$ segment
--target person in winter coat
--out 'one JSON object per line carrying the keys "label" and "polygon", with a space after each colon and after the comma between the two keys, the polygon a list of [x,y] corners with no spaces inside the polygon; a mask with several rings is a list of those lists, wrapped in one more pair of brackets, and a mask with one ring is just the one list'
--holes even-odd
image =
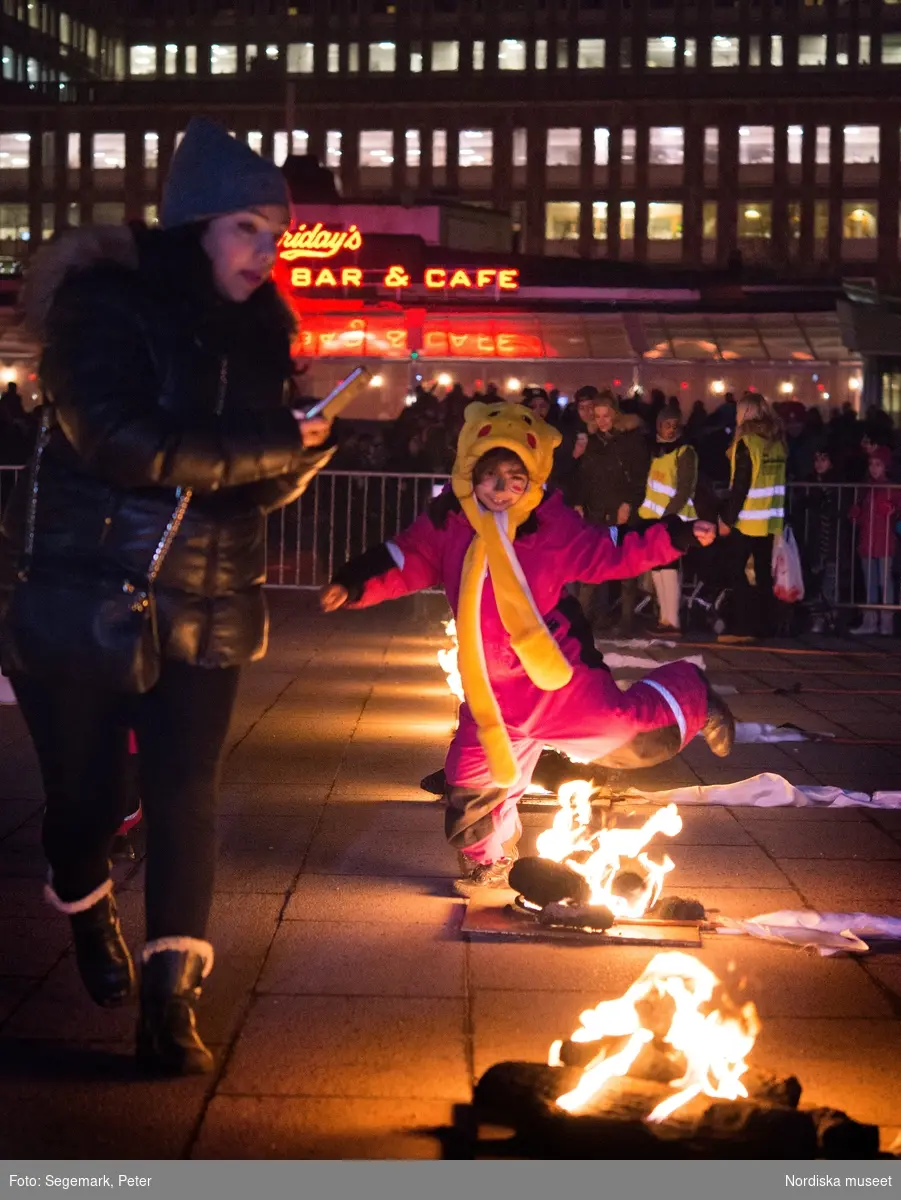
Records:
{"label": "person in winter coat", "polygon": [[[723,642],[747,642],[758,636],[771,636],[776,630],[776,604],[772,583],[773,539],[784,527],[786,467],[786,450],[780,423],[765,399],[757,393],[746,393],[738,404],[735,436],[729,451],[730,471],[730,489],[719,518],[719,533],[725,539],[728,576],[732,602],[727,631],[719,636]],[[755,582],[753,586],[748,581],[746,571],[749,558],[753,563]]]}
{"label": "person in winter coat", "polygon": [[[656,424],[657,437],[653,450],[645,497],[639,510],[639,518],[653,520],[675,515],[687,521],[696,519],[694,496],[698,474],[697,452],[684,439],[680,410],[677,403],[671,402],[658,413]],[[659,622],[656,632],[666,635],[678,634],[680,629],[681,570],[678,561],[651,572],[659,608]]]}
{"label": "person in winter coat", "polygon": [[671,517],[615,540],[608,528],[587,523],[545,486],[560,434],[518,404],[470,404],[449,488],[406,531],[341,568],[320,598],[323,609],[364,608],[426,588],[443,587],[456,619],[460,670],[465,701],[444,768],[448,787],[446,838],[461,855],[456,891],[467,896],[480,887],[505,887],[521,828],[516,808],[546,743],[572,757],[618,768],[646,766],[669,759],[701,731],[717,754],[728,754],[734,737],[732,717],[696,667],[686,662],[666,664],[622,693],[592,643],[578,607],[563,590],[573,578],[596,583],[641,572],[672,561],[691,546],[710,543],[716,534],[713,525]]}
{"label": "person in winter coat", "polygon": [[814,453],[814,468],[795,507],[801,520],[794,523],[796,531],[800,529],[799,547],[805,574],[805,591],[810,599],[809,606],[812,618],[811,632],[820,633],[834,626],[835,607],[839,599],[837,568],[839,559],[847,563],[842,515],[845,504],[843,489],[835,486],[843,481],[826,446],[822,443]]}
{"label": "person in winter coat", "polygon": [[[860,499],[848,512],[857,529],[857,547],[864,573],[867,605],[895,605],[896,589],[893,568],[897,514],[901,507],[901,490],[887,486],[887,472],[892,460],[890,448],[876,446],[868,457],[868,481],[871,486],[860,488]],[[867,608],[860,626],[850,632],[857,634],[878,634],[892,636],[894,612]]]}
{"label": "person in winter coat", "polygon": [[[110,845],[123,815],[121,781],[110,777],[128,757],[124,731],[134,730],[139,750],[140,791],[146,826],[146,943],[143,948],[136,1052],[144,1069],[181,1075],[212,1070],[213,1058],[196,1029],[195,1006],[215,955],[206,935],[215,867],[215,819],[221,759],[242,666],[265,655],[268,623],[264,595],[266,514],[292,500],[330,456],[327,421],[304,421],[287,406],[292,320],[269,278],[278,239],[289,221],[289,199],[281,172],[207,119],[194,119],[173,158],[162,201],[161,228],[87,228],[70,232],[37,255],[26,285],[25,314],[44,345],[39,374],[51,404],[52,426],[38,466],[32,574],[71,589],[81,579],[143,578],[172,516],[179,488],[195,492],[154,586],[162,657],[159,682],[143,695],[108,692],[89,678],[33,676],[11,667],[12,684],[39,758],[47,800],[42,842],[51,868],[46,899],[70,918],[78,970],[93,1001],[106,1007],[123,1003],[133,991],[136,973],[118,921],[109,868]],[[7,508],[0,542],[7,595],[14,587],[28,520],[28,479]],[[8,659],[16,644],[0,619],[0,654]],[[120,755],[105,754],[109,728],[122,731]]]}
{"label": "person in winter coat", "polygon": [[[589,523],[606,527],[613,526],[635,527],[643,498],[650,464],[650,453],[644,425],[636,415],[621,413],[617,398],[608,390],[594,396],[592,422],[585,451],[579,462],[574,492],[576,505]],[[637,578],[624,578],[620,586],[620,620],[617,632],[625,637],[631,635],[638,589]],[[599,596],[596,587],[582,587],[579,598],[589,620],[593,618]]]}

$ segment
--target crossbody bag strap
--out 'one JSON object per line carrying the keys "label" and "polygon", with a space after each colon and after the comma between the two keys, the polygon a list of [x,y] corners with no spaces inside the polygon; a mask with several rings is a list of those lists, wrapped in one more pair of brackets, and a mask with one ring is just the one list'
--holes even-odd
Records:
{"label": "crossbody bag strap", "polygon": [[49,437],[50,424],[52,419],[50,405],[45,401],[41,409],[41,422],[31,463],[28,506],[26,519],[25,538],[18,577],[22,581],[27,580],[33,558],[35,535],[39,473],[40,462]]}

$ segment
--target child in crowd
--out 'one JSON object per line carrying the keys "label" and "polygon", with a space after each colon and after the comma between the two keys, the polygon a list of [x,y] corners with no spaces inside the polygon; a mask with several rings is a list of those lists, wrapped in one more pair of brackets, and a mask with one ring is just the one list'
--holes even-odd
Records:
{"label": "child in crowd", "polygon": [[[890,449],[883,446],[874,446],[868,457],[868,483],[873,486],[861,488],[859,501],[848,512],[857,529],[857,549],[862,562],[866,584],[866,605],[894,605],[896,601],[896,587],[893,572],[896,515],[901,505],[901,490],[887,486],[887,474],[892,458]],[[866,608],[862,624],[851,632],[858,634],[879,634],[891,636],[893,632],[893,612],[885,609]]]}
{"label": "child in crowd", "polygon": [[459,895],[470,895],[477,887],[505,887],[521,828],[516,808],[545,744],[577,759],[613,768],[643,767],[670,759],[700,731],[716,754],[728,755],[735,735],[731,714],[696,667],[684,661],[664,665],[622,693],[595,648],[578,604],[563,591],[568,583],[628,578],[674,561],[691,546],[711,544],[716,534],[712,524],[670,517],[650,525],[644,533],[590,525],[545,486],[561,435],[522,405],[499,402],[467,406],[450,487],[407,530],[342,567],[321,596],[322,609],[363,608],[426,588],[443,586],[457,622],[459,661],[465,699],[445,767],[448,788],[447,839],[460,854],[461,876],[454,886]]}

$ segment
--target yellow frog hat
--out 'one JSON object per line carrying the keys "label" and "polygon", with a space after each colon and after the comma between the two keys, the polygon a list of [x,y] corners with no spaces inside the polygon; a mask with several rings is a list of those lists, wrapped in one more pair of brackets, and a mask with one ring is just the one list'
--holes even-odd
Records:
{"label": "yellow frog hat", "polygon": [[[511,787],[518,779],[518,768],[486,667],[482,643],[480,614],[484,581],[490,575],[500,619],[511,640],[511,646],[532,682],[545,691],[562,689],[572,679],[572,670],[547,628],[536,606],[513,547],[516,531],[540,501],[553,464],[553,452],[562,440],[560,433],[523,405],[500,401],[495,403],[472,402],[467,406],[452,474],[452,489],[476,534],[464,560],[457,616],[460,672],[464,691],[496,787]],[[503,513],[488,512],[474,496],[473,470],[480,457],[496,448],[506,448],[520,457],[529,474],[529,487],[510,509]]]}

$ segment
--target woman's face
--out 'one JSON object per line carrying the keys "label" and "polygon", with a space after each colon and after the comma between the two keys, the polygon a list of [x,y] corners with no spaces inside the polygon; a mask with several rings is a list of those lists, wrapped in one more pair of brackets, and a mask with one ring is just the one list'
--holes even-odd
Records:
{"label": "woman's face", "polygon": [[527,490],[529,483],[529,477],[523,466],[513,462],[504,462],[481,477],[474,487],[474,493],[479,503],[485,508],[494,512],[502,512],[510,508]]}
{"label": "woman's face", "polygon": [[212,219],[203,236],[202,245],[212,264],[214,282],[219,293],[228,300],[240,303],[246,301],[268,278],[275,260],[277,243],[289,222],[289,214],[286,206],[268,205],[245,210]]}

